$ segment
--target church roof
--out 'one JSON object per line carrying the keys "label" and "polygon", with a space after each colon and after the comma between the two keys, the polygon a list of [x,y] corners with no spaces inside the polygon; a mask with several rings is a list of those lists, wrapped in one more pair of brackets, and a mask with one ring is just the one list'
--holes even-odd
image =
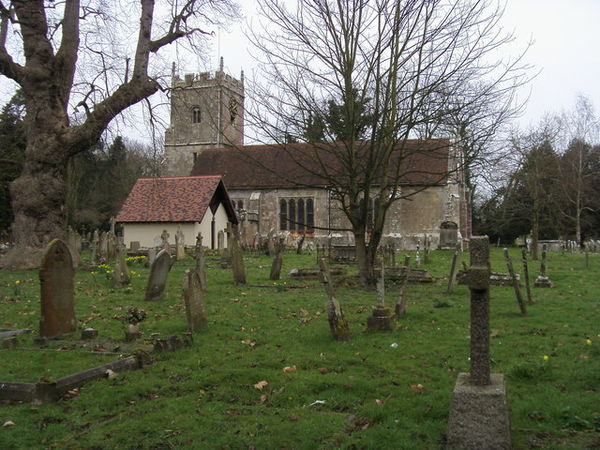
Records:
{"label": "church roof", "polygon": [[[327,177],[322,175],[325,170],[329,176],[342,181],[346,175],[343,168],[345,151],[343,142],[334,143],[298,143],[282,145],[259,145],[228,148],[215,148],[205,150],[198,154],[191,175],[222,175],[224,180],[230,188],[266,188],[328,185]],[[427,185],[432,184],[445,183],[447,178],[450,139],[431,139],[429,140],[407,140],[396,146],[388,173],[398,173],[401,184]],[[357,142],[359,162],[362,154],[367,155],[368,141]]]}
{"label": "church roof", "polygon": [[143,178],[137,180],[116,218],[116,222],[201,222],[209,207],[213,213],[222,202],[228,214],[230,222],[237,223],[236,215],[222,180],[220,176],[188,176],[186,177]]}

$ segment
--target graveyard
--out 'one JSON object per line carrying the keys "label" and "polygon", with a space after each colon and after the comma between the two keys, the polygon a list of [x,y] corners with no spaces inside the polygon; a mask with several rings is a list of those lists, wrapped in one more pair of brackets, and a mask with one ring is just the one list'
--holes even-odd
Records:
{"label": "graveyard", "polygon": [[[400,285],[392,279],[385,281],[385,292],[360,288],[353,276],[356,267],[331,265],[331,288],[346,320],[350,335],[335,340],[328,325],[328,292],[320,280],[290,278],[291,269],[318,269],[317,252],[297,253],[289,249],[280,252],[281,279],[272,281],[272,258],[260,251],[244,252],[245,282],[234,283],[234,275],[216,252],[205,251],[206,291],[201,295],[205,320],[189,326],[183,289],[200,282],[185,274],[197,264],[190,252],[170,266],[162,298],[145,301],[150,271],[143,256],[126,258],[131,282],[115,288],[115,260],[74,271],[74,309],[77,329],[56,339],[40,340],[40,276],[37,270],[0,271],[2,321],[0,333],[28,330],[2,339],[0,382],[45,383],[142,353],[145,363],[135,370],[109,370],[99,378],[67,391],[55,401],[4,400],[0,412],[0,443],[3,448],[439,448],[445,447],[453,389],[459,373],[469,372],[469,286],[459,282],[449,290],[450,267],[469,263],[469,252],[461,252],[453,265],[453,251],[433,250],[425,262],[421,255],[419,268],[431,275],[431,282],[408,282],[404,287],[404,313],[392,319],[390,331],[367,331],[367,323],[375,307],[388,306],[393,312]],[[489,345],[491,372],[504,374],[510,415],[510,436],[513,448],[594,448],[600,445],[599,383],[600,361],[600,300],[597,295],[600,272],[600,253],[548,252],[544,276],[552,281],[552,287],[534,287],[541,261],[529,261],[532,301],[527,298],[520,248],[508,251],[515,272],[520,273],[520,289],[527,309],[517,301],[513,283],[490,287]],[[491,248],[491,272],[508,272],[502,248]],[[186,343],[174,349],[156,351],[157,344],[173,336]],[[416,271],[414,250],[396,254],[397,267],[406,255]],[[81,331],[91,327],[98,333],[84,340]],[[126,338],[132,324],[138,325],[138,334]]]}

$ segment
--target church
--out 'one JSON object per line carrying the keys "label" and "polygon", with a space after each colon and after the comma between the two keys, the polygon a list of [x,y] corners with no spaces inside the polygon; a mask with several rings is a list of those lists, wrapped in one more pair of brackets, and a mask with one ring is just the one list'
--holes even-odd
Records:
{"label": "church", "polygon": [[[304,235],[306,241],[321,245],[330,242],[334,245],[353,245],[353,239],[348,220],[331,194],[325,179],[311,171],[307,172],[298,166],[298,157],[308,163],[319,145],[306,143],[287,144],[285,149],[280,145],[244,145],[244,75],[237,79],[223,72],[223,62],[215,73],[186,74],[183,79],[173,73],[171,97],[170,125],[165,134],[165,177],[190,176],[221,176],[235,210],[244,243],[251,246],[269,233],[285,233],[291,241]],[[420,149],[407,162],[413,168],[401,178],[402,196],[410,195],[393,203],[387,214],[382,244],[394,243],[398,249],[413,249],[427,236],[433,248],[452,248],[465,242],[471,231],[470,208],[460,160],[460,153],[452,139],[432,139],[427,141],[410,140],[404,145]],[[370,221],[376,204],[371,200],[369,204]]]}

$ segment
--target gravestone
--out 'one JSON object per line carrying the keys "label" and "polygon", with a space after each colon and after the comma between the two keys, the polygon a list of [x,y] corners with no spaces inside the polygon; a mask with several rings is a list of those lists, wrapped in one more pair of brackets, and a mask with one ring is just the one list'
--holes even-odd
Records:
{"label": "gravestone", "polygon": [[81,264],[81,257],[77,248],[77,242],[76,233],[71,226],[68,226],[67,231],[67,243],[71,256],[73,263],[73,267],[76,268]]}
{"label": "gravestone", "polygon": [[508,271],[510,276],[517,301],[522,315],[527,317],[527,312],[526,305],[523,299],[520,289],[520,284],[515,274],[512,262],[509,255],[507,248],[503,248],[503,252]]}
{"label": "gravestone", "polygon": [[58,239],[54,239],[49,244],[44,252],[39,273],[41,297],[41,307],[40,336],[50,338],[57,337],[64,333],[74,332],[76,328],[76,321],[74,307],[74,285],[73,281],[74,273],[73,264],[70,251],[66,244]]}
{"label": "gravestone", "polygon": [[244,267],[242,251],[239,244],[239,232],[237,229],[230,233],[229,245],[231,254],[231,264],[233,273],[234,283],[237,285],[246,284],[245,268]]}
{"label": "gravestone", "polygon": [[105,232],[101,232],[99,240],[99,257],[105,261],[108,259],[108,248],[107,233]]}
{"label": "gravestone", "polygon": [[335,340],[345,340],[350,337],[350,333],[348,321],[345,317],[339,301],[335,297],[332,278],[329,269],[329,267],[324,258],[321,258],[319,262],[323,280],[328,298],[327,306],[328,320],[332,335]]}
{"label": "gravestone", "polygon": [[131,283],[131,276],[125,259],[126,251],[124,246],[120,240],[118,240],[116,248],[115,263],[113,273],[114,288],[120,288]]}
{"label": "gravestone", "polygon": [[199,232],[197,236],[196,241],[195,255],[196,263],[195,270],[200,282],[201,288],[205,293],[207,289],[206,278],[205,257],[204,254],[202,240],[203,242],[202,234]]}
{"label": "gravestone", "polygon": [[470,373],[460,373],[455,384],[448,426],[447,449],[492,449],[507,450],[512,448],[510,434],[510,424],[504,378],[502,374],[490,374],[489,337],[489,288],[490,284],[489,241],[487,236],[473,236],[470,241],[471,265],[468,275],[471,300],[470,327],[471,332]]}
{"label": "gravestone", "polygon": [[97,229],[96,229],[93,234],[93,235],[90,246],[90,264],[95,265],[97,260],[97,257],[99,249],[99,234]]}
{"label": "gravestone", "polygon": [[381,275],[377,282],[377,303],[373,310],[372,315],[367,318],[367,331],[391,331],[392,327],[392,320],[390,308],[385,306],[385,273],[384,262],[382,258]]}
{"label": "gravestone", "polygon": [[161,248],[167,252],[171,252],[169,241],[170,234],[168,233],[166,229],[164,229],[160,236],[161,240]]}
{"label": "gravestone", "polygon": [[224,234],[223,230],[219,230],[217,234],[217,242],[218,252],[220,256],[223,256],[225,252],[224,241]]}
{"label": "gravestone", "polygon": [[130,250],[133,252],[138,252],[141,247],[141,245],[139,241],[131,241],[130,244]]}
{"label": "gravestone", "polygon": [[448,221],[444,221],[440,226],[440,235],[438,249],[443,250],[447,250],[456,249],[458,242],[458,225],[454,222]]}
{"label": "gravestone", "polygon": [[197,272],[195,271],[186,270],[184,277],[184,287],[183,292],[189,331],[194,332],[207,326],[207,321],[204,309],[202,288],[200,282]]}
{"label": "gravestone", "polygon": [[532,305],[536,303],[533,299],[531,291],[530,280],[528,266],[527,252],[526,248],[522,248],[522,262],[523,266],[526,289],[526,291],[528,300],[527,304]]}
{"label": "gravestone", "polygon": [[534,283],[534,287],[545,288],[551,288],[552,284],[551,280],[546,276],[546,268],[547,256],[545,248],[542,252],[542,256],[540,266],[540,270],[539,274]]}
{"label": "gravestone", "polygon": [[406,286],[407,286],[411,271],[410,266],[410,256],[406,255],[404,260],[404,264],[401,270],[401,274],[400,281],[399,290],[396,301],[395,310],[395,317],[398,318],[404,315],[406,310],[407,297],[406,296]]}
{"label": "gravestone", "polygon": [[176,248],[176,260],[183,260],[185,257],[185,237],[179,226],[178,228],[175,236]]}
{"label": "gravestone", "polygon": [[150,268],[150,274],[146,290],[145,299],[146,301],[155,300],[160,300],[163,296],[167,278],[169,272],[171,267],[171,258],[169,252],[163,249],[157,255]]}
{"label": "gravestone", "polygon": [[282,267],[283,259],[282,253],[285,246],[285,239],[282,235],[278,238],[273,238],[272,240],[278,239],[274,244],[273,251],[274,253],[272,254],[273,258],[269,279],[273,281],[280,280],[281,276],[281,271]]}
{"label": "gravestone", "polygon": [[155,260],[157,255],[157,249],[155,248],[149,248],[148,251],[147,263],[148,267],[151,267]]}
{"label": "gravestone", "polygon": [[454,287],[456,283],[457,274],[458,262],[460,255],[460,250],[457,248],[454,253],[451,265],[451,268],[449,276],[448,284],[446,294],[452,294]]}
{"label": "gravestone", "polygon": [[115,258],[116,254],[116,252],[117,240],[116,235],[111,232],[107,232],[107,259],[111,259]]}

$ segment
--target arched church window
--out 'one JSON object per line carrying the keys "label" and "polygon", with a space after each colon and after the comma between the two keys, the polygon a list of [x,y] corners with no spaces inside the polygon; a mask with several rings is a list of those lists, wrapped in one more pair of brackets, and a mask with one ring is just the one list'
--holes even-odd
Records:
{"label": "arched church window", "polygon": [[192,109],[192,123],[200,123],[201,121],[201,111],[199,107],[195,107],[193,108]]}
{"label": "arched church window", "polygon": [[287,212],[287,202],[285,199],[281,199],[279,203],[280,203],[280,230],[284,231],[288,229]]}

